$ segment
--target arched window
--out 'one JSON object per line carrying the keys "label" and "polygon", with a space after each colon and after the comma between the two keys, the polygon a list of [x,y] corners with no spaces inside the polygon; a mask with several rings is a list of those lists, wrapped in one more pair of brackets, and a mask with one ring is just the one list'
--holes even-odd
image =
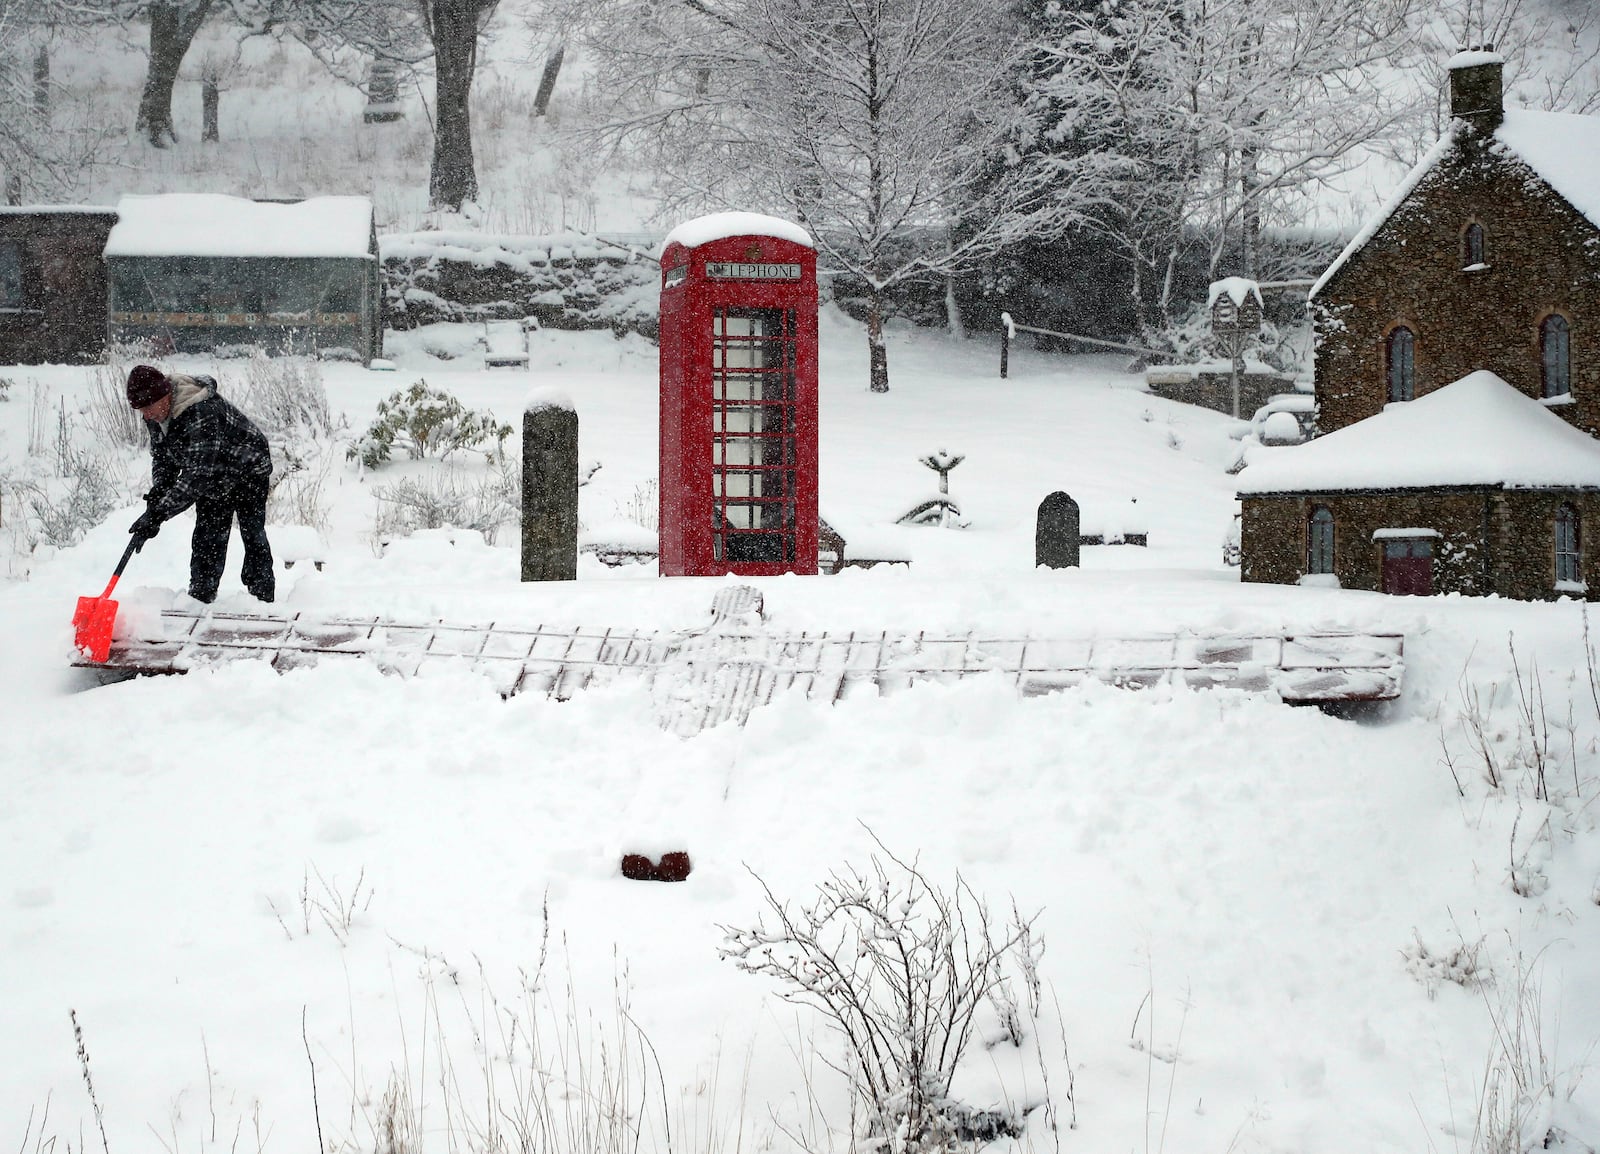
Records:
{"label": "arched window", "polygon": [[1388,400],[1392,402],[1413,400],[1415,393],[1415,370],[1414,366],[1415,338],[1411,330],[1404,326],[1399,326],[1390,333],[1387,342],[1387,374]]}
{"label": "arched window", "polygon": [[1542,367],[1543,395],[1547,398],[1564,397],[1570,395],[1570,325],[1566,318],[1559,314],[1553,314],[1545,318],[1540,327],[1540,340]]}
{"label": "arched window", "polygon": [[1563,504],[1557,513],[1555,521],[1555,581],[1577,583],[1582,581],[1580,523],[1580,518],[1576,509],[1570,504]]}
{"label": "arched window", "polygon": [[1463,249],[1462,258],[1464,269],[1485,265],[1485,231],[1480,223],[1469,223],[1463,233]]}
{"label": "arched window", "polygon": [[1307,561],[1306,571],[1310,574],[1330,574],[1334,572],[1334,521],[1332,513],[1326,506],[1314,506],[1309,523]]}

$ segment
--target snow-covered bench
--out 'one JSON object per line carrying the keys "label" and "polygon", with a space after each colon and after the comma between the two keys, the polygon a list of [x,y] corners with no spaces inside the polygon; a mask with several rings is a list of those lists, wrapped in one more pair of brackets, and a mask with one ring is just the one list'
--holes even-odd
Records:
{"label": "snow-covered bench", "polygon": [[484,362],[486,368],[527,368],[529,361],[526,332],[521,321],[489,321],[485,323],[484,345],[485,349]]}
{"label": "snow-covered bench", "polygon": [[267,531],[274,555],[282,564],[285,569],[292,569],[298,561],[309,561],[319,571],[324,567],[327,549],[326,543],[317,529],[307,525],[270,525]]}
{"label": "snow-covered bench", "polygon": [[819,516],[819,571],[835,575],[848,566],[869,569],[880,564],[899,564],[909,566],[912,559],[909,551],[895,540],[893,532],[840,522],[844,527],[842,532],[826,518]]}

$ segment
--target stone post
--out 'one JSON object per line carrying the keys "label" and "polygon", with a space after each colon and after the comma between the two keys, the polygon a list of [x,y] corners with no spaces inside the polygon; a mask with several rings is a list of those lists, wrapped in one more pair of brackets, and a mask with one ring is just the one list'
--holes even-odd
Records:
{"label": "stone post", "polygon": [[523,416],[522,521],[521,580],[526,581],[575,580],[577,570],[578,482],[578,418],[571,401],[561,391],[542,387],[528,397]]}
{"label": "stone post", "polygon": [[1058,491],[1050,494],[1039,505],[1036,524],[1036,566],[1055,568],[1080,567],[1080,509],[1078,503],[1065,492]]}

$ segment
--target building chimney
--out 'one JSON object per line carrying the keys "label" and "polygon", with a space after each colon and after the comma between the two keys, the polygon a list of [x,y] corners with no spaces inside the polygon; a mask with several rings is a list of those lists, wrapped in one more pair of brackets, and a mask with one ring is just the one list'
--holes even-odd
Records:
{"label": "building chimney", "polygon": [[1464,121],[1474,133],[1486,136],[1493,133],[1503,120],[1503,93],[1502,89],[1503,57],[1494,51],[1493,45],[1483,45],[1460,51],[1447,62],[1450,80],[1450,104],[1452,117]]}

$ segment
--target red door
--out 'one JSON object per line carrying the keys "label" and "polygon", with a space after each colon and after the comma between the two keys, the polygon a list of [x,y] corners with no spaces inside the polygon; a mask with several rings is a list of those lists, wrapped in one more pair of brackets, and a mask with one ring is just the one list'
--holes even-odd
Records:
{"label": "red door", "polygon": [[1432,594],[1432,541],[1427,539],[1396,539],[1383,542],[1382,587],[1386,594],[1428,596]]}

